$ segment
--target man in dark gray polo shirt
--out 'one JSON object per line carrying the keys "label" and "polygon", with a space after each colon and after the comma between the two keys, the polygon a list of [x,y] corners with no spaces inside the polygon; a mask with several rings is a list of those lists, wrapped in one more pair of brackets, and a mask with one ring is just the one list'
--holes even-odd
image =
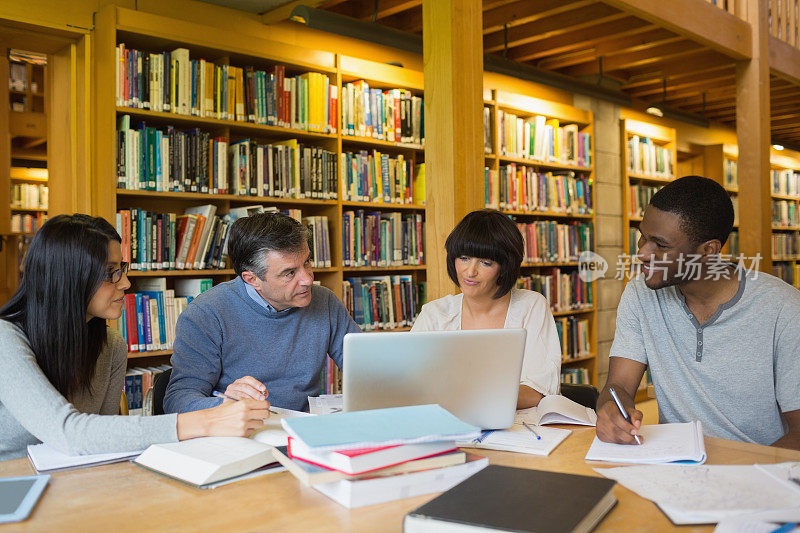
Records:
{"label": "man in dark gray polo shirt", "polygon": [[[643,263],[642,275],[628,283],[620,301],[607,383],[598,400],[597,436],[604,441],[634,445],[643,414],[634,407],[633,397],[646,368],[650,368],[662,423],[701,420],[705,435],[800,450],[800,291],[770,275],[720,262],[718,255],[731,230],[734,216],[730,197],[720,185],[706,178],[688,175],[668,184],[653,197],[640,224],[639,257]],[[613,386],[631,418],[632,424],[623,419],[608,392]]]}

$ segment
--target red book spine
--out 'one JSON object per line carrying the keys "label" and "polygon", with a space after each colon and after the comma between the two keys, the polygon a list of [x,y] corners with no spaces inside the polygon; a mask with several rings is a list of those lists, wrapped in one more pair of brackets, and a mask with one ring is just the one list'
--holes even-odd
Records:
{"label": "red book spine", "polygon": [[138,352],[138,339],[137,316],[136,303],[134,294],[126,294],[124,298],[126,309],[126,322],[128,345],[129,352]]}

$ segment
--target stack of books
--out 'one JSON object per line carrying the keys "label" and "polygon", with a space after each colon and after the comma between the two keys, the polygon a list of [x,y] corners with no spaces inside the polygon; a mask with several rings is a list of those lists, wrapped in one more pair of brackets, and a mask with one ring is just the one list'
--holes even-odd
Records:
{"label": "stack of books", "polygon": [[352,508],[446,490],[488,465],[488,459],[470,456],[458,450],[456,441],[470,440],[480,435],[478,428],[464,423],[436,404],[283,419],[281,423],[289,435],[288,446],[274,449],[274,457],[303,483],[309,485],[345,507]]}

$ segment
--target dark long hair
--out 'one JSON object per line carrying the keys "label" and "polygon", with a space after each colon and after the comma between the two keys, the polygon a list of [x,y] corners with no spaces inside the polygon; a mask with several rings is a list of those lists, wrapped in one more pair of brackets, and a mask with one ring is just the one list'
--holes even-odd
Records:
{"label": "dark long hair", "polygon": [[86,322],[88,303],[107,275],[108,245],[110,240],[122,241],[117,231],[104,219],[81,214],[56,216],[44,224],[34,236],[25,258],[21,283],[13,297],[0,311],[0,317],[20,327],[26,336],[40,368],[54,387],[66,397],[79,390],[89,388],[99,355],[107,340],[106,324],[104,319],[96,317]]}

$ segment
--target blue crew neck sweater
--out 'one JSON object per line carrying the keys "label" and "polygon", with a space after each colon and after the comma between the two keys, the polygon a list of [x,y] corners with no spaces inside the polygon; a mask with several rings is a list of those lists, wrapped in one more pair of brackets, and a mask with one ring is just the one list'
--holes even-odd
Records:
{"label": "blue crew neck sweater", "polygon": [[327,353],[341,369],[343,337],[347,333],[360,331],[342,304],[328,288],[313,285],[311,302],[308,306],[276,311],[253,300],[246,290],[247,284],[238,277],[231,281],[220,284],[198,296],[179,316],[171,361],[173,369],[164,400],[164,408],[166,413],[180,413],[213,407],[221,403],[221,399],[212,396],[213,391],[224,392],[229,385],[240,378],[249,375],[262,382],[267,388],[271,405],[296,410],[308,410],[307,396],[319,394],[321,372]]}

